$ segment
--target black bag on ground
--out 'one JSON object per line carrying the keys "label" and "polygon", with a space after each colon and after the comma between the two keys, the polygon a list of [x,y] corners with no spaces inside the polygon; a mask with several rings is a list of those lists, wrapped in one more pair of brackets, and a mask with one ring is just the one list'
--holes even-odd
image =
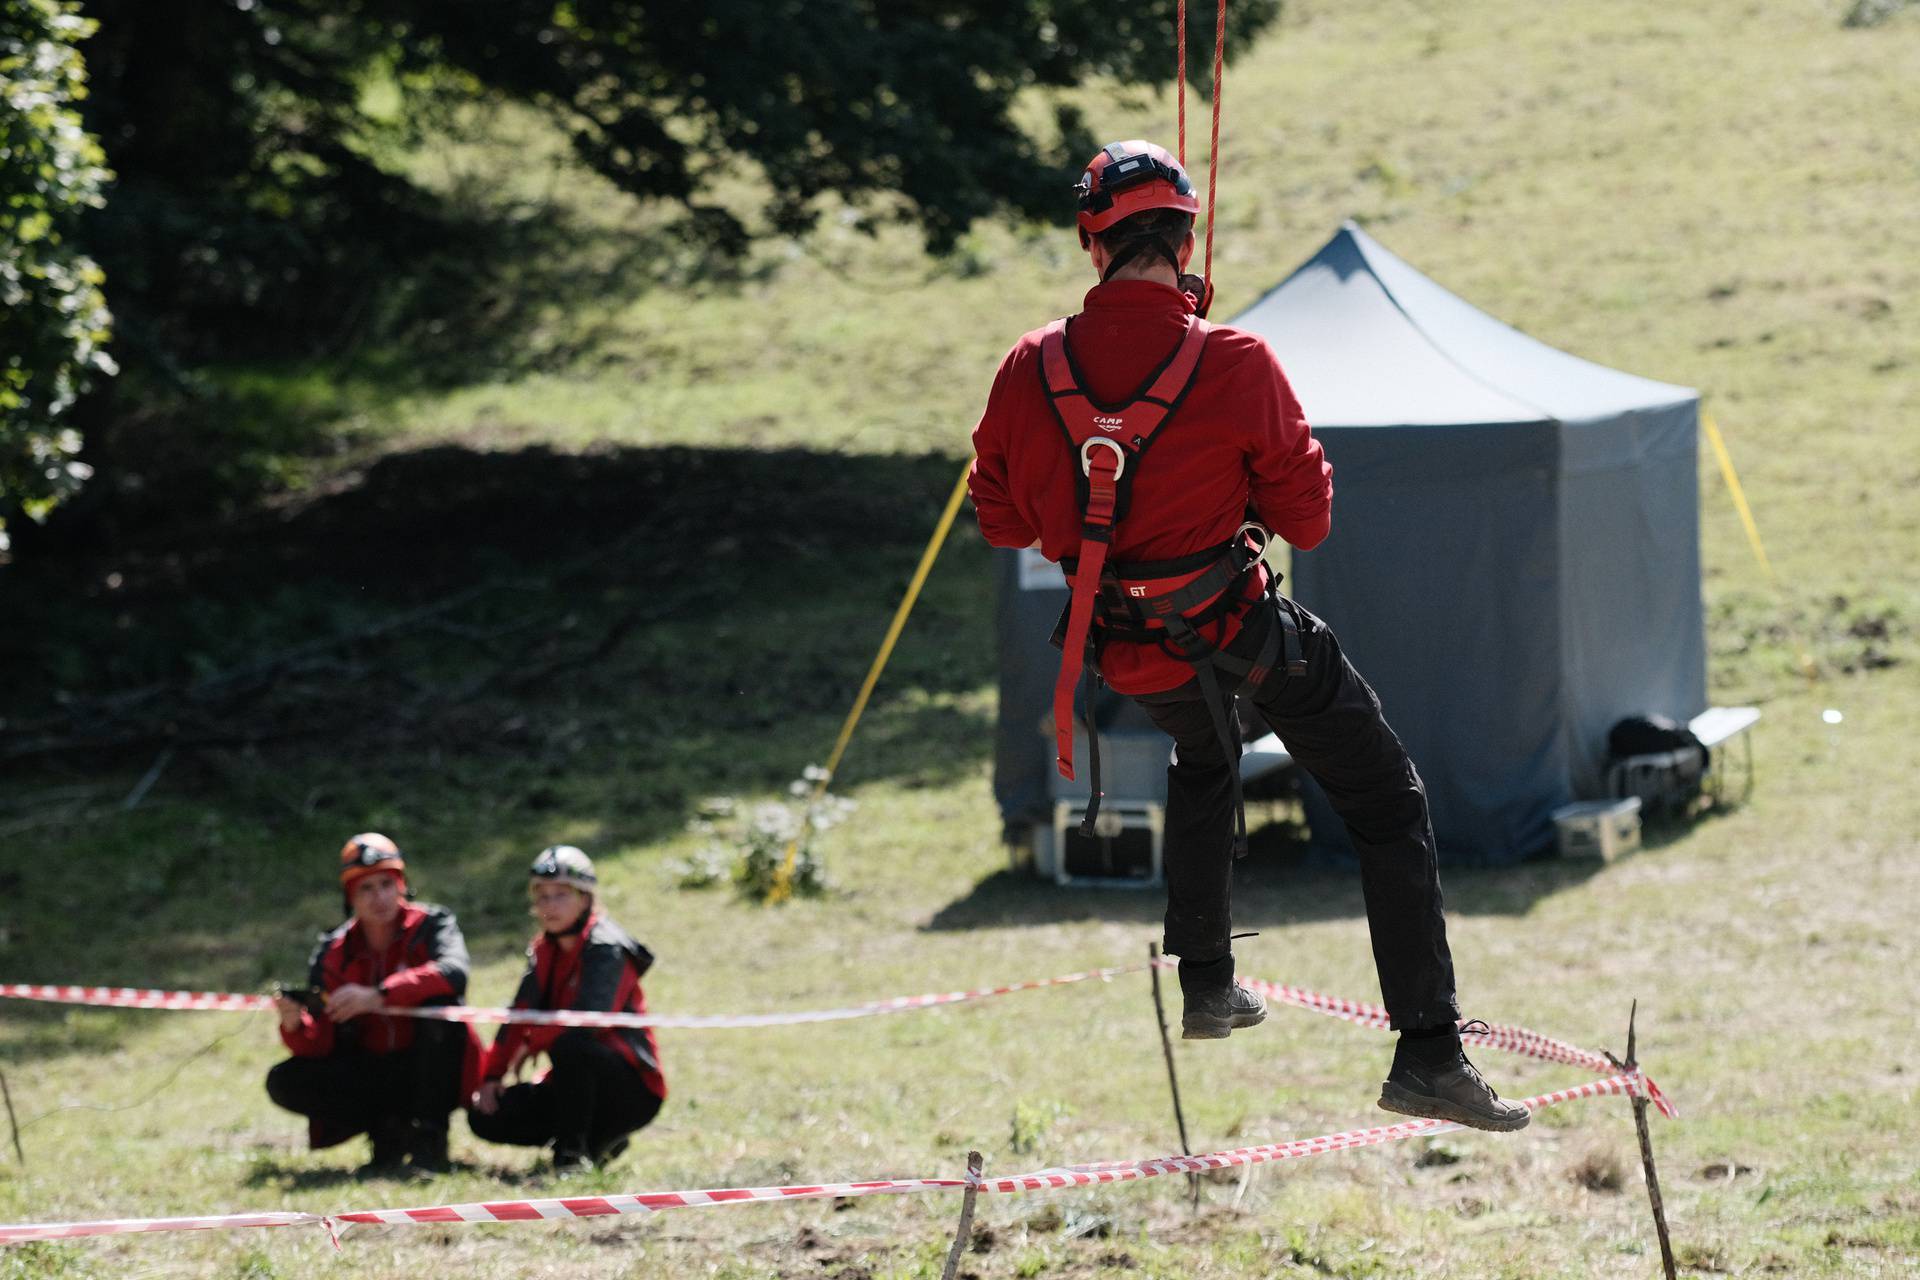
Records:
{"label": "black bag on ground", "polygon": [[1699,750],[1702,771],[1710,760],[1710,752],[1689,728],[1666,717],[1655,714],[1629,716],[1617,722],[1609,731],[1607,741],[1609,754],[1615,761],[1634,756],[1671,752],[1690,747]]}

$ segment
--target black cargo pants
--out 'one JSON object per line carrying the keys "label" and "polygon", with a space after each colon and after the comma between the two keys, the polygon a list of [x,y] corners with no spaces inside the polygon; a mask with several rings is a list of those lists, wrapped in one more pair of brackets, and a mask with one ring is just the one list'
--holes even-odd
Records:
{"label": "black cargo pants", "polygon": [[541,1082],[516,1084],[503,1090],[495,1113],[469,1112],[469,1125],[474,1135],[486,1141],[512,1145],[543,1146],[551,1143],[556,1155],[595,1157],[623,1137],[646,1126],[655,1118],[663,1102],[647,1088],[638,1071],[613,1048],[593,1038],[593,1032],[578,1028],[557,1038],[548,1052],[552,1069]]}
{"label": "black cargo pants", "polygon": [[413,1043],[405,1049],[383,1054],[370,1053],[350,1043],[323,1057],[292,1057],[271,1068],[266,1079],[267,1094],[276,1105],[310,1119],[315,1146],[332,1145],[364,1131],[383,1141],[417,1127],[424,1132],[445,1132],[450,1113],[459,1105],[466,1030],[457,1023],[421,1020],[415,1024]]}
{"label": "black cargo pants", "polygon": [[[1253,706],[1298,763],[1317,780],[1346,827],[1358,858],[1376,966],[1386,1007],[1396,1029],[1424,1028],[1452,1022],[1459,1016],[1434,841],[1424,787],[1404,748],[1385,720],[1376,694],[1345,657],[1327,624],[1296,603],[1268,598],[1258,602],[1228,652],[1253,659],[1279,608],[1290,608],[1297,617],[1306,670],[1298,676],[1275,670],[1252,695]],[[1175,744],[1165,816],[1164,859],[1168,894],[1164,946],[1168,953],[1199,962],[1221,957],[1230,951],[1233,817],[1229,767],[1196,680],[1172,691],[1133,698]],[[1238,682],[1222,672],[1221,685],[1230,692]]]}

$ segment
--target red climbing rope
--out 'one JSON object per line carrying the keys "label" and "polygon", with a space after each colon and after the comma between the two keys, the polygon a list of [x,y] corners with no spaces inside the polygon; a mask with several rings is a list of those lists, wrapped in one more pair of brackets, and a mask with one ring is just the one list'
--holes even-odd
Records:
{"label": "red climbing rope", "polygon": [[1227,0],[1217,0],[1214,65],[1212,88],[1212,127],[1209,158],[1209,180],[1207,214],[1207,228],[1203,278],[1211,285],[1211,266],[1215,219],[1215,200],[1219,162],[1219,136],[1223,82]]}
{"label": "red climbing rope", "polygon": [[1178,0],[1177,7],[1177,155],[1182,169],[1186,167],[1186,16],[1186,0]]}
{"label": "red climbing rope", "polygon": [[[1216,0],[1215,47],[1212,86],[1212,123],[1210,143],[1208,197],[1206,216],[1206,238],[1203,277],[1210,284],[1215,206],[1219,160],[1219,137],[1226,29],[1227,0]],[[1186,0],[1176,0],[1177,155],[1183,169],[1187,167],[1186,138]]]}

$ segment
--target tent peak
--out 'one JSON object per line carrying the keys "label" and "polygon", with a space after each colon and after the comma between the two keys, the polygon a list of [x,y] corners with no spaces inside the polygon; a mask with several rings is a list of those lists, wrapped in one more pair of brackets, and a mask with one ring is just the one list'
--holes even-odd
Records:
{"label": "tent peak", "polygon": [[1556,349],[1513,328],[1449,291],[1388,250],[1350,216],[1316,254],[1234,321],[1272,341],[1311,416],[1328,425],[1488,423],[1553,420],[1576,422],[1696,400],[1698,392],[1609,368]]}

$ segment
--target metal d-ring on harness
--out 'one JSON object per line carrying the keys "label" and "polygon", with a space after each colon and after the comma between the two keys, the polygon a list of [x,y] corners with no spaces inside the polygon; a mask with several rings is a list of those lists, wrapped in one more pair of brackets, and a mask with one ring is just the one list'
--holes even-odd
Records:
{"label": "metal d-ring on harness", "polygon": [[[1240,585],[1259,560],[1272,535],[1257,522],[1244,522],[1226,544],[1184,557],[1157,562],[1109,563],[1107,555],[1115,527],[1126,514],[1131,481],[1156,432],[1173,416],[1195,379],[1209,326],[1195,316],[1178,346],[1130,399],[1118,404],[1096,403],[1083,387],[1065,342],[1066,321],[1056,321],[1042,334],[1040,370],[1046,394],[1079,465],[1078,488],[1082,517],[1080,557],[1061,562],[1073,592],[1057,636],[1063,652],[1054,701],[1058,771],[1073,780],[1074,700],[1082,671],[1096,678],[1094,625],[1103,639],[1154,644],[1193,667],[1230,770],[1236,817],[1234,855],[1246,853],[1246,829],[1238,766],[1240,740],[1229,694],[1220,684],[1221,671],[1257,688],[1281,665],[1289,675],[1305,671],[1295,619],[1282,601],[1276,609],[1279,625],[1269,630],[1253,662],[1232,656],[1204,637],[1198,628],[1246,607]],[[1089,801],[1081,831],[1092,835],[1101,797],[1097,727],[1089,724]]]}

